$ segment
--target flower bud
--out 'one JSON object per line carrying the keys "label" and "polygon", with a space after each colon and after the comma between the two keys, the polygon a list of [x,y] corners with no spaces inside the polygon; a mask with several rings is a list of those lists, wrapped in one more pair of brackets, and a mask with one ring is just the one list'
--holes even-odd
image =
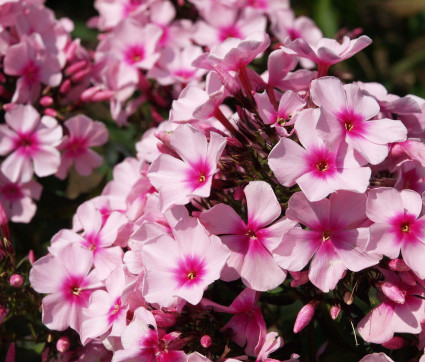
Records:
{"label": "flower bud", "polygon": [[9,347],[6,355],[5,362],[15,362],[16,351],[15,348],[15,344],[16,343],[12,342]]}
{"label": "flower bud", "polygon": [[339,304],[337,305],[333,305],[330,310],[330,314],[332,319],[335,320],[339,315],[341,310],[341,306]]}
{"label": "flower bud", "polygon": [[33,252],[32,248],[29,252],[27,257],[29,262],[30,262],[31,265],[35,262],[36,258],[35,260],[34,250]]}
{"label": "flower bud", "polygon": [[48,116],[53,117],[57,117],[58,114],[56,110],[52,108],[46,108],[43,113]]}
{"label": "flower bud", "polygon": [[396,336],[383,343],[382,342],[382,346],[388,349],[400,349],[404,347],[408,344],[406,340],[404,338],[397,336]]}
{"label": "flower bud", "polygon": [[233,195],[233,196],[236,201],[240,201],[244,199],[244,195],[243,188],[239,186],[237,187],[236,187],[235,191]]}
{"label": "flower bud", "polygon": [[294,333],[298,333],[308,325],[313,317],[316,308],[319,303],[318,301],[310,301],[309,303],[302,307],[297,316],[296,320],[294,324],[293,331]]}
{"label": "flower bud", "polygon": [[406,272],[400,272],[399,275],[402,282],[410,286],[415,286],[417,283],[415,278],[412,274],[412,273],[408,271]]}
{"label": "flower bud", "polygon": [[66,79],[61,85],[59,90],[61,94],[65,94],[68,93],[71,88],[71,81],[68,79]]}
{"label": "flower bud", "polygon": [[202,335],[200,342],[202,347],[207,348],[209,348],[212,344],[212,340],[210,336],[208,335],[204,335],[203,337]]}
{"label": "flower bud", "polygon": [[298,278],[295,278],[294,276],[294,280],[291,281],[291,287],[295,287],[303,285],[309,282],[308,273],[308,271],[303,271],[301,272],[300,273]]}
{"label": "flower bud", "polygon": [[111,98],[114,94],[114,92],[110,90],[100,90],[93,95],[91,99],[92,102],[99,102],[111,99]]}
{"label": "flower bud", "polygon": [[161,310],[152,310],[152,314],[153,314],[158,327],[161,328],[168,328],[174,326],[176,322],[176,316],[172,313],[166,313]]}
{"label": "flower bud", "polygon": [[87,69],[84,69],[75,73],[76,74],[72,75],[71,80],[73,83],[78,83],[80,82],[90,74],[91,70],[90,68],[85,68]]}
{"label": "flower bud", "polygon": [[0,305],[0,324],[2,323],[7,316],[9,312],[9,309],[4,306]]}
{"label": "flower bud", "polygon": [[53,98],[49,96],[45,96],[40,99],[40,105],[44,107],[48,107],[52,105],[54,102]]}
{"label": "flower bud", "polygon": [[21,275],[17,274],[14,274],[10,277],[9,281],[12,286],[18,288],[22,286],[23,284],[23,279]]}
{"label": "flower bud", "polygon": [[65,69],[65,74],[68,76],[70,76],[75,73],[87,67],[88,63],[86,60],[80,60],[72,64]]}
{"label": "flower bud", "polygon": [[345,304],[350,305],[353,303],[353,297],[354,299],[352,292],[348,291],[347,290],[344,294],[343,299]]}
{"label": "flower bud", "polygon": [[70,342],[68,337],[66,336],[62,336],[57,340],[56,347],[57,351],[62,353],[67,351],[68,350],[70,346]]}
{"label": "flower bud", "polygon": [[410,268],[405,264],[404,260],[400,259],[394,259],[390,261],[388,265],[391,270],[402,272],[406,271],[410,271]]}
{"label": "flower bud", "polygon": [[100,88],[96,86],[85,89],[81,94],[80,99],[84,102],[90,102],[93,96],[99,91],[100,91]]}

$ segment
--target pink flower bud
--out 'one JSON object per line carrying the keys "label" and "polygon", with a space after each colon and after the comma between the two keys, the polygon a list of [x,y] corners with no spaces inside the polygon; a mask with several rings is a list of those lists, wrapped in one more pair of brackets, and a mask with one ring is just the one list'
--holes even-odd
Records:
{"label": "pink flower bud", "polygon": [[382,343],[382,346],[389,349],[400,349],[406,346],[408,343],[404,338],[397,336],[395,336],[386,342]]}
{"label": "pink flower bud", "polygon": [[244,199],[244,195],[243,188],[239,186],[237,187],[236,187],[235,191],[233,195],[233,196],[236,201],[240,201]]}
{"label": "pink flower bud", "polygon": [[47,107],[51,106],[54,102],[53,98],[49,96],[45,96],[40,99],[40,103],[43,107]]}
{"label": "pink flower bud", "polygon": [[6,78],[4,74],[0,72],[0,83],[2,83],[6,82]]}
{"label": "pink flower bud", "polygon": [[202,335],[200,342],[202,347],[207,348],[209,348],[212,344],[212,340],[210,336],[208,335],[204,335],[203,337]]}
{"label": "pink flower bud", "polygon": [[309,280],[308,275],[308,271],[302,271],[304,272],[300,272],[299,277],[291,281],[291,287],[295,287],[303,285],[307,283],[308,283]]}
{"label": "pink flower bud", "polygon": [[412,273],[408,271],[406,272],[400,272],[399,275],[402,282],[410,286],[415,286],[417,283],[415,278],[412,274]]}
{"label": "pink flower bud", "polygon": [[76,40],[75,40],[71,43],[70,43],[66,49],[66,57],[67,61],[72,62],[75,57],[76,52],[78,45],[79,47],[79,42]]}
{"label": "pink flower bud", "polygon": [[8,224],[8,220],[6,212],[3,206],[0,201],[0,231],[2,236],[7,239],[10,240],[10,232]]}
{"label": "pink flower bud", "polygon": [[79,83],[80,82],[90,74],[91,70],[91,68],[87,68],[85,69],[84,69],[75,73],[71,78],[71,81],[75,83]]}
{"label": "pink flower bud", "polygon": [[36,259],[35,258],[34,251],[31,249],[28,254],[28,256],[27,256],[29,261],[31,265],[35,262]]}
{"label": "pink flower bud", "polygon": [[94,87],[87,88],[87,89],[83,91],[80,97],[81,100],[85,102],[90,102],[92,98],[100,89],[98,86],[94,86]]}
{"label": "pink flower bud", "polygon": [[111,99],[111,98],[114,94],[114,92],[110,90],[102,90],[97,92],[92,96],[91,101],[94,102],[99,102]]}
{"label": "pink flower bud", "polygon": [[59,90],[61,94],[64,94],[68,93],[71,88],[71,83],[70,79],[66,79],[61,85]]}
{"label": "pink flower bud", "polygon": [[53,117],[57,117],[58,114],[56,110],[52,108],[47,108],[45,109],[44,109],[43,113],[48,116]]}
{"label": "pink flower bud", "polygon": [[332,319],[335,320],[339,315],[341,310],[341,306],[339,304],[337,305],[333,305],[330,310],[330,314]]}
{"label": "pink flower bud", "polygon": [[174,326],[176,322],[176,315],[172,313],[166,313],[161,310],[152,310],[152,314],[153,314],[158,327],[161,328],[168,328]]}
{"label": "pink flower bud", "polygon": [[306,327],[310,322],[314,315],[315,310],[317,306],[320,303],[317,301],[312,301],[302,307],[297,316],[296,320],[294,324],[293,331],[294,333],[298,333]]}
{"label": "pink flower bud", "polygon": [[70,346],[70,342],[68,337],[66,336],[62,336],[57,340],[56,347],[57,350],[62,353],[67,351],[68,350]]}
{"label": "pink flower bud", "polygon": [[7,353],[5,360],[5,362],[15,362],[16,351],[15,350],[15,344],[16,343],[12,342],[9,347]]}
{"label": "pink flower bud", "polygon": [[345,304],[350,305],[353,303],[353,296],[352,292],[351,292],[348,291],[344,293],[343,300]]}
{"label": "pink flower bud", "polygon": [[394,259],[390,261],[388,265],[391,270],[402,272],[403,271],[410,271],[410,269],[405,263],[402,259]]}
{"label": "pink flower bud", "polygon": [[396,285],[390,282],[383,282],[380,286],[381,289],[384,294],[390,299],[396,303],[400,304],[404,304],[405,302],[405,293]]}
{"label": "pink flower bud", "polygon": [[81,60],[72,64],[65,69],[65,74],[68,76],[70,76],[75,73],[87,67],[88,63],[86,60]]}
{"label": "pink flower bud", "polygon": [[10,277],[9,281],[12,286],[18,288],[22,286],[23,284],[23,279],[21,275],[17,274],[14,274]]}
{"label": "pink flower bud", "polygon": [[7,316],[9,312],[9,309],[4,306],[0,305],[0,324],[2,323]]}
{"label": "pink flower bud", "polygon": [[242,148],[243,148],[243,146],[236,138],[232,137],[227,137],[227,144],[231,146],[231,147]]}
{"label": "pink flower bud", "polygon": [[6,103],[8,104],[4,104],[3,107],[4,111],[8,112],[9,111],[13,109],[17,106],[15,103]]}
{"label": "pink flower bud", "polygon": [[170,145],[171,140],[171,136],[172,134],[168,132],[162,131],[157,131],[159,132],[155,132],[154,135],[156,138],[162,142],[167,145]]}

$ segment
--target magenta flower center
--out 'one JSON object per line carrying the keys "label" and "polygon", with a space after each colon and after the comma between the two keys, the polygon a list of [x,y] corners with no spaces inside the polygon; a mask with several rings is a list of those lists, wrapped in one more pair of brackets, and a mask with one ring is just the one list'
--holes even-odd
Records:
{"label": "magenta flower center", "polygon": [[37,65],[32,62],[31,62],[24,68],[23,73],[25,80],[28,85],[32,85],[38,82],[39,76],[39,69]]}
{"label": "magenta flower center", "polygon": [[340,121],[346,132],[346,134],[350,134],[350,136],[363,135],[366,131],[366,127],[363,116],[355,113],[351,110],[345,109],[336,115]]}
{"label": "magenta flower center", "polygon": [[319,171],[323,172],[327,171],[329,167],[327,162],[326,160],[322,160],[318,162],[316,166]]}
{"label": "magenta flower center", "polygon": [[186,69],[179,69],[174,72],[174,75],[185,79],[189,79],[190,78],[194,75],[195,71]]}
{"label": "magenta flower center", "polygon": [[127,63],[131,65],[139,62],[145,58],[145,51],[143,46],[141,45],[135,45],[131,46],[126,50],[124,54],[124,58]]}
{"label": "magenta flower center", "polygon": [[86,305],[88,301],[90,295],[89,291],[84,289],[88,282],[84,278],[84,276],[71,275],[63,282],[62,287],[62,292],[64,296],[68,303],[80,305]]}
{"label": "magenta flower center", "polygon": [[329,240],[330,240],[330,239],[332,235],[332,231],[328,230],[326,230],[322,232],[322,241],[325,242]]}
{"label": "magenta flower center", "polygon": [[253,239],[257,239],[257,235],[256,235],[255,231],[254,231],[250,229],[244,234],[247,236],[248,236]]}
{"label": "magenta flower center", "polygon": [[410,230],[410,224],[407,222],[405,222],[400,225],[400,230],[405,233],[408,233]]}
{"label": "magenta flower center", "polygon": [[291,40],[293,40],[297,39],[302,38],[302,36],[300,32],[297,29],[293,28],[289,28],[288,30],[287,28],[288,36],[289,36]]}
{"label": "magenta flower center", "polygon": [[5,198],[7,200],[12,202],[21,199],[23,196],[23,194],[20,187],[18,185],[11,183],[9,183],[0,188],[0,192]]}
{"label": "magenta flower center", "polygon": [[188,256],[190,255],[184,257],[179,263],[176,269],[173,270],[175,274],[176,280],[179,286],[181,287],[185,285],[189,285],[196,284],[202,281],[203,276],[206,274],[206,269],[203,261],[197,256]]}
{"label": "magenta flower center", "polygon": [[197,275],[196,271],[190,271],[187,275],[187,279],[191,280],[195,279]]}
{"label": "magenta flower center", "polygon": [[86,151],[87,147],[87,143],[85,139],[79,138],[71,138],[67,146],[66,147],[66,151],[67,155],[71,157],[76,158],[82,155]]}
{"label": "magenta flower center", "polygon": [[219,40],[222,41],[226,40],[228,38],[237,38],[242,39],[243,37],[241,33],[237,27],[233,25],[231,25],[220,29],[219,36]]}

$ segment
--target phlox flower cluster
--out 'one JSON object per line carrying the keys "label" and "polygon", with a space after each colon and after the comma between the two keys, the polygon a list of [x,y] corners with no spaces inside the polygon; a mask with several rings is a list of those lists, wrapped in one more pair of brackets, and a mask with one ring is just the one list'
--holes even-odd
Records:
{"label": "phlox flower cluster", "polygon": [[[307,326],[314,328],[320,320],[348,326],[349,338],[362,340],[368,352],[406,348],[418,358],[424,354],[425,298],[425,192],[424,100],[410,95],[403,97],[390,94],[379,83],[344,83],[332,74],[332,66],[355,55],[373,42],[366,36],[326,39],[311,19],[295,16],[287,1],[209,0],[172,3],[167,0],[95,0],[99,16],[89,22],[103,32],[92,56],[68,36],[72,26],[68,20],[57,20],[43,5],[25,1],[5,2],[16,21],[1,33],[8,39],[3,54],[4,74],[17,80],[0,129],[0,199],[11,221],[29,221],[36,209],[32,200],[40,196],[41,186],[35,179],[51,175],[64,179],[71,168],[86,176],[103,161],[91,148],[107,142],[106,126],[81,114],[66,118],[49,110],[49,99],[40,98],[42,89],[59,87],[60,98],[51,98],[57,107],[75,107],[81,102],[109,101],[112,118],[124,127],[141,104],[148,104],[155,123],[136,144],[137,156],[127,158],[114,167],[113,176],[100,195],[79,205],[70,228],[58,231],[52,238],[48,254],[34,262],[29,277],[33,289],[42,295],[42,322],[53,331],[73,330],[80,346],[69,351],[61,350],[58,359],[73,360],[93,355],[111,361],[296,361],[301,356],[290,345]],[[299,314],[285,323],[291,324],[287,332],[273,318],[291,303]],[[361,359],[365,361],[391,360],[387,355],[375,353]],[[45,15],[43,28],[35,19]],[[185,5],[191,16],[180,16]]]}

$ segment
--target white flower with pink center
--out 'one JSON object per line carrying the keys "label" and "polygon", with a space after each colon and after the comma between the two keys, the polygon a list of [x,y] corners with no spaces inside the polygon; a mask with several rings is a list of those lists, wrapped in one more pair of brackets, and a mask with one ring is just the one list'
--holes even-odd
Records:
{"label": "white flower with pink center", "polygon": [[58,147],[62,152],[60,167],[56,173],[57,177],[64,179],[73,164],[77,172],[83,176],[87,176],[92,172],[94,168],[101,166],[103,160],[101,156],[89,148],[103,145],[108,140],[108,133],[104,124],[98,121],[94,121],[83,115],[78,115],[67,120],[64,124],[69,133],[65,135],[61,143]]}
{"label": "white flower with pink center", "polygon": [[317,109],[307,109],[298,114],[295,123],[295,129],[300,142],[305,148],[287,138],[283,138],[278,142],[269,155],[268,162],[271,169],[280,183],[285,186],[289,187],[297,183],[310,202],[317,201],[337,190],[345,190],[364,193],[369,184],[371,170],[367,167],[361,167],[351,148],[344,144],[328,146],[318,135],[316,131],[316,125],[321,112]]}
{"label": "white flower with pink center", "polygon": [[0,125],[0,155],[9,155],[4,161],[1,166],[1,170],[11,181],[30,182],[34,172],[39,178],[56,173],[60,163],[60,155],[56,147],[60,142],[62,135],[62,130],[54,118],[46,116],[40,117],[37,111],[30,105],[17,105],[5,114],[7,125]]}
{"label": "white flower with pink center", "polygon": [[381,109],[375,99],[364,94],[360,87],[355,84],[344,85],[336,77],[323,77],[312,82],[311,87],[312,100],[321,108],[322,113],[317,125],[318,131],[326,141],[328,145],[345,141],[371,164],[377,164],[381,162],[389,155],[389,143],[406,141],[407,129],[400,120],[386,119],[370,120],[377,115]]}
{"label": "white flower with pink center", "polygon": [[219,238],[213,235],[209,236],[197,219],[187,218],[180,221],[173,230],[174,239],[168,235],[163,235],[147,242],[142,249],[142,254],[146,272],[144,277],[143,296],[149,303],[157,303],[165,308],[175,304],[175,297],[181,298],[194,305],[198,304],[202,297],[205,289],[213,282],[218,279],[223,268],[230,254],[229,250],[221,242]]}
{"label": "white flower with pink center", "polygon": [[213,234],[218,235],[231,251],[231,255],[227,263],[229,279],[235,279],[240,276],[244,284],[253,290],[264,291],[273,289],[283,282],[286,276],[286,272],[280,268],[274,259],[274,251],[280,243],[282,236],[297,224],[285,218],[275,222],[281,213],[281,207],[270,185],[262,181],[252,181],[244,189],[247,202],[247,224],[229,205],[219,204],[201,214],[200,220],[207,230]]}
{"label": "white flower with pink center", "polygon": [[55,254],[42,257],[33,264],[29,277],[32,286],[37,292],[49,294],[42,301],[43,312],[42,321],[48,328],[56,330],[65,330],[68,326],[79,332],[83,318],[82,309],[88,306],[89,298],[92,290],[101,286],[93,272],[91,272],[93,258],[91,253],[80,246],[75,244],[69,244],[58,250]]}
{"label": "white flower with pink center", "polygon": [[173,132],[170,143],[178,155],[181,159],[165,154],[160,155],[151,165],[148,172],[149,179],[153,186],[159,190],[160,207],[163,212],[173,205],[184,205],[191,201],[193,197],[208,197],[210,194],[213,176],[217,171],[217,164],[226,144],[226,139],[215,132],[211,132],[209,144],[204,134],[190,125],[182,125]]}
{"label": "white flower with pink center", "polygon": [[400,252],[405,262],[421,279],[425,279],[425,266],[423,260],[423,255],[425,255],[425,216],[422,215],[422,209],[423,205],[421,196],[417,192],[410,190],[403,190],[400,192],[392,188],[377,188],[369,191],[366,211],[368,218],[376,223],[370,227],[371,236],[368,249],[374,252],[382,254],[394,259],[398,257]]}

